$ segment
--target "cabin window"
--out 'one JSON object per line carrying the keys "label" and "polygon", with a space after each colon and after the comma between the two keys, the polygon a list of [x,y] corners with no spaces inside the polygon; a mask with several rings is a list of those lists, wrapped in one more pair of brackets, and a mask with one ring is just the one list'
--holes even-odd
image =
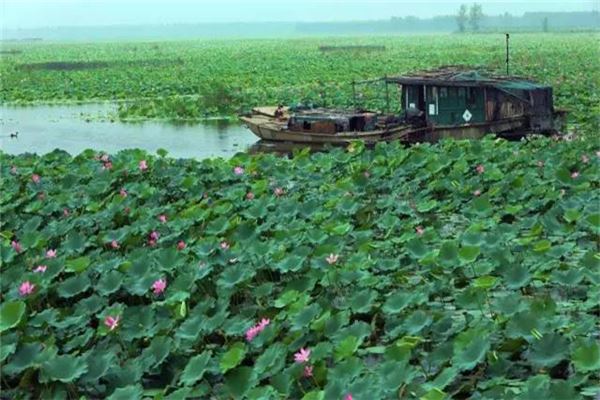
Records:
{"label": "cabin window", "polygon": [[467,104],[474,106],[476,102],[476,88],[470,87],[472,88],[468,88],[467,93]]}
{"label": "cabin window", "polygon": [[448,93],[451,98],[456,98],[457,94],[457,89],[455,87],[451,87],[450,89],[449,87]]}
{"label": "cabin window", "polygon": [[439,95],[440,93],[440,98],[447,98],[448,96],[448,89],[445,87],[441,87],[440,90]]}

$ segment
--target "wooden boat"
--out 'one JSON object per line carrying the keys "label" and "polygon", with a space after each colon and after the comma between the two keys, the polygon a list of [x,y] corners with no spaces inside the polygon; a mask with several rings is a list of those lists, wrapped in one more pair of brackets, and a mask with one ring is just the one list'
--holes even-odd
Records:
{"label": "wooden boat", "polygon": [[239,118],[260,139],[271,141],[318,144],[323,143],[343,145],[355,140],[364,140],[367,144],[382,141],[400,140],[406,142],[436,141],[442,138],[478,138],[490,133],[509,136],[532,133],[557,133],[565,112],[553,109],[552,88],[522,78],[488,75],[483,75],[477,71],[467,71],[453,67],[444,67],[438,70],[421,72],[413,75],[383,78],[386,84],[392,83],[401,85],[401,102],[403,109],[399,114],[383,114],[365,110],[344,110],[325,108],[291,110],[287,107],[255,107],[251,113]]}

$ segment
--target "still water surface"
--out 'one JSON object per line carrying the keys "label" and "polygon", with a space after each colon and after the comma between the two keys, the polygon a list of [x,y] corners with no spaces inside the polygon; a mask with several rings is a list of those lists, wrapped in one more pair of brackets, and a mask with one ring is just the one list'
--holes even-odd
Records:
{"label": "still water surface", "polygon": [[[166,149],[171,157],[188,158],[229,157],[238,152],[244,151],[258,140],[249,130],[238,124],[220,121],[201,124],[176,124],[160,121],[137,123],[110,122],[105,116],[115,112],[115,106],[108,104],[89,104],[83,105],[13,107],[0,105],[0,149],[6,153],[18,154],[27,152],[41,154],[50,152],[57,148],[75,155],[88,148],[113,153],[129,148],[141,148],[153,153],[160,148]],[[18,131],[18,137],[12,139],[10,135]]]}

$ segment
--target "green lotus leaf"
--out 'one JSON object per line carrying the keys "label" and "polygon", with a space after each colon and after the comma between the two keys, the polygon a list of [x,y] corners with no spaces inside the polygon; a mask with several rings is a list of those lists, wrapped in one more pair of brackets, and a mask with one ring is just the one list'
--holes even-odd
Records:
{"label": "green lotus leaf", "polygon": [[253,387],[256,383],[256,375],[253,369],[249,367],[239,367],[234,370],[229,372],[225,377],[225,385],[230,395],[234,398],[243,398],[248,390]]}
{"label": "green lotus leaf", "polygon": [[64,382],[67,383],[73,383],[77,378],[86,373],[88,369],[88,365],[83,357],[76,357],[68,355],[57,356],[49,360],[42,364],[42,373],[51,380]]}
{"label": "green lotus leaf", "polygon": [[572,287],[578,284],[584,277],[583,270],[574,268],[565,271],[557,270],[553,271],[552,276],[555,281],[563,285],[567,286]]}
{"label": "green lotus leaf", "polygon": [[[282,343],[275,343],[267,348],[257,359],[254,367],[256,374],[262,378],[272,376],[278,373],[285,365],[287,349]],[[314,350],[313,355],[314,357]]]}
{"label": "green lotus leaf", "polygon": [[325,398],[325,392],[322,390],[314,390],[306,393],[302,398],[302,400],[324,400]]}
{"label": "green lotus leaf", "polygon": [[335,357],[336,363],[351,356],[356,352],[361,343],[361,341],[356,337],[352,336],[348,336],[338,343],[335,349]]}
{"label": "green lotus leaf", "polygon": [[314,303],[309,306],[304,308],[292,319],[291,324],[291,330],[293,331],[305,329],[309,326],[314,319],[318,316],[322,309],[317,303]]}
{"label": "green lotus leaf", "polygon": [[[77,232],[72,232],[67,235],[64,246],[65,250],[70,253],[76,254],[82,251],[85,247],[86,243],[86,239],[81,233]],[[67,262],[67,270],[75,270],[75,272],[78,272],[79,268],[71,266],[69,266],[69,262]],[[90,261],[88,259],[88,266]]]}
{"label": "green lotus leaf", "polygon": [[489,334],[484,331],[474,329],[470,329],[459,334],[454,341],[454,347],[452,360],[454,366],[462,370],[469,370],[475,367],[478,363],[482,361],[486,353],[490,347]]}
{"label": "green lotus leaf", "polygon": [[470,263],[475,261],[479,255],[480,254],[480,250],[479,246],[462,246],[458,251],[458,255],[460,259],[463,263]]}
{"label": "green lotus leaf", "polygon": [[486,290],[490,289],[496,285],[498,280],[498,278],[497,277],[489,276],[483,276],[475,279],[472,284],[474,288],[482,289]]}
{"label": "green lotus leaf", "polygon": [[88,366],[87,373],[81,377],[82,381],[91,382],[95,382],[104,376],[114,362],[116,357],[115,354],[110,351],[103,351],[97,350],[89,353],[86,358],[86,362]]}
{"label": "green lotus leaf", "polygon": [[377,292],[373,290],[363,290],[356,293],[349,299],[350,307],[354,313],[365,313],[369,311],[373,306],[377,298]]}
{"label": "green lotus leaf", "polygon": [[141,400],[144,392],[142,386],[138,384],[134,385],[131,385],[124,387],[117,388],[106,400]]}
{"label": "green lotus leaf", "polygon": [[237,264],[232,266],[229,266],[222,272],[218,281],[218,285],[226,289],[229,289],[242,282],[249,279],[254,275],[255,271],[246,265],[242,264]]}
{"label": "green lotus leaf", "polygon": [[421,310],[418,310],[414,312],[405,320],[404,325],[408,334],[413,335],[418,333],[431,323],[432,319],[428,314]]}
{"label": "green lotus leaf", "polygon": [[206,229],[206,233],[210,235],[216,235],[214,236],[220,235],[226,231],[230,226],[229,219],[224,216],[212,220],[207,226]]}
{"label": "green lotus leaf", "polygon": [[88,257],[78,257],[78,258],[67,260],[65,266],[66,264],[66,271],[71,272],[79,273],[87,269],[91,262],[91,259]]}
{"label": "green lotus leaf", "polygon": [[557,334],[547,334],[540,339],[534,342],[532,346],[528,357],[532,364],[541,367],[551,367],[557,364],[562,360],[565,359],[568,353],[568,343],[565,338]]}
{"label": "green lotus leaf", "polygon": [[80,274],[67,279],[58,287],[58,293],[61,297],[65,298],[69,298],[77,295],[87,290],[91,286],[91,282],[87,275],[83,274]]}
{"label": "green lotus leaf", "polygon": [[22,319],[24,315],[26,310],[26,306],[24,302],[20,301],[13,301],[11,302],[4,302],[0,307],[0,332],[3,332],[12,328],[18,325]]}
{"label": "green lotus leaf", "polygon": [[522,287],[528,284],[531,279],[531,275],[528,268],[525,265],[519,264],[512,266],[508,268],[503,277],[506,284],[508,288],[513,289],[517,289]]}
{"label": "green lotus leaf", "polygon": [[406,244],[406,247],[409,253],[410,254],[414,257],[418,259],[424,257],[427,253],[427,249],[422,240],[418,238],[415,238],[411,240]]}
{"label": "green lotus leaf", "polygon": [[441,390],[437,388],[432,388],[434,389],[429,390],[425,395],[420,397],[419,400],[443,400],[447,398],[447,394],[445,393]]}
{"label": "green lotus leaf", "polygon": [[0,345],[0,362],[4,362],[7,358],[15,352],[16,348],[16,343],[7,343],[9,344],[4,344]]}
{"label": "green lotus leaf", "polygon": [[123,274],[116,270],[105,272],[102,276],[101,276],[95,288],[100,295],[107,296],[117,291],[121,286],[123,278]]}
{"label": "green lotus leaf", "polygon": [[389,392],[396,391],[401,385],[410,383],[416,374],[416,371],[410,366],[405,363],[400,363],[396,361],[386,361],[379,366],[378,371],[382,379],[383,388]]}
{"label": "green lotus leaf", "polygon": [[239,342],[236,342],[222,355],[219,364],[220,369],[223,374],[230,370],[236,367],[244,358],[246,353],[246,349],[243,343]]}
{"label": "green lotus leaf", "polygon": [[189,360],[180,378],[180,383],[186,386],[194,385],[197,381],[201,380],[206,370],[210,360],[212,352],[206,351],[201,354],[193,357]]}
{"label": "green lotus leaf", "polygon": [[446,266],[453,266],[457,264],[458,256],[458,248],[455,242],[451,241],[444,241],[440,247],[438,255],[438,259],[441,265]]}
{"label": "green lotus leaf", "polygon": [[578,371],[584,372],[600,370],[600,344],[596,341],[581,342],[576,346],[572,354],[572,360],[575,367]]}

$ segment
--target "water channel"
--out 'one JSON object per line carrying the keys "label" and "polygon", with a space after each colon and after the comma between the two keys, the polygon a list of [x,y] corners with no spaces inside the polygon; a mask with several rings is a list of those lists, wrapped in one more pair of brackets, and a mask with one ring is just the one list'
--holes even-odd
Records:
{"label": "water channel", "polygon": [[[117,109],[113,104],[87,104],[85,105],[35,106],[0,106],[0,149],[6,153],[14,154],[29,153],[45,154],[59,148],[75,156],[86,149],[101,150],[112,154],[127,148],[140,148],[154,153],[159,148],[166,149],[171,157],[188,158],[229,157],[238,152],[245,151],[258,140],[248,129],[239,124],[223,121],[213,121],[205,123],[177,124],[160,121],[152,121],[136,123],[113,121],[106,115],[114,115]],[[10,136],[18,133],[16,137]]]}

